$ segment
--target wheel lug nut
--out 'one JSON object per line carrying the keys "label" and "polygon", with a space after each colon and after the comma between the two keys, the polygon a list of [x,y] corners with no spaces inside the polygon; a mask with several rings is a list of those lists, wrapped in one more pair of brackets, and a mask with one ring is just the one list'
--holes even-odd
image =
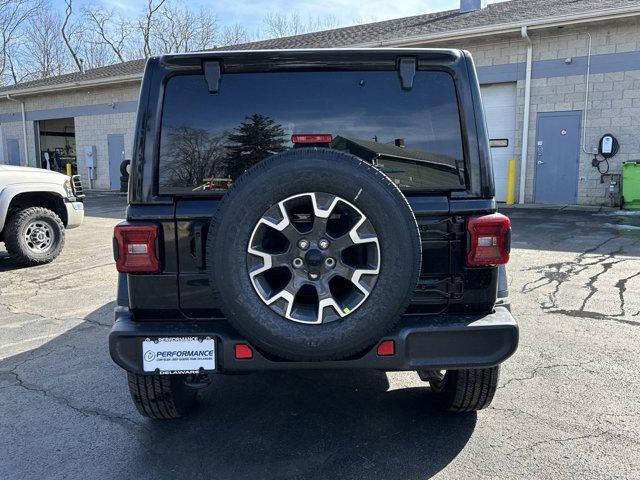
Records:
{"label": "wheel lug nut", "polygon": [[329,246],[330,245],[328,240],[324,239],[320,239],[318,243],[318,246],[322,249],[324,250],[328,248]]}
{"label": "wheel lug nut", "polygon": [[309,241],[305,239],[301,239],[300,241],[299,239],[298,245],[300,249],[305,250],[309,247]]}
{"label": "wheel lug nut", "polygon": [[293,259],[292,264],[294,268],[301,268],[303,265],[303,261],[301,258],[297,257]]}
{"label": "wheel lug nut", "polygon": [[325,261],[325,266],[328,268],[333,268],[335,265],[335,259],[331,258],[333,257],[327,257]]}

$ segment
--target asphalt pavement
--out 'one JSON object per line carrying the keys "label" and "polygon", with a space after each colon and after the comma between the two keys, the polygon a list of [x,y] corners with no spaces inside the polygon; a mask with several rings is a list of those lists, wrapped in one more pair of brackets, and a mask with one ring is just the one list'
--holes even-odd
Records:
{"label": "asphalt pavement", "polygon": [[112,321],[117,276],[111,252],[111,228],[124,216],[125,197],[103,194],[86,199],[87,217],[82,227],[67,232],[66,249],[52,265],[17,269],[0,246],[0,479],[171,479],[280,479],[325,478],[337,479],[512,478],[640,478],[640,216],[552,209],[509,209],[513,222],[513,251],[508,270],[513,312],[522,328],[520,350],[504,364],[498,391],[491,407],[476,414],[451,415],[435,412],[428,400],[428,388],[414,372],[395,373],[344,371],[286,372],[216,377],[211,388],[202,392],[197,411],[189,418],[161,423],[140,417],[129,400],[125,374],[110,361],[106,340]]}

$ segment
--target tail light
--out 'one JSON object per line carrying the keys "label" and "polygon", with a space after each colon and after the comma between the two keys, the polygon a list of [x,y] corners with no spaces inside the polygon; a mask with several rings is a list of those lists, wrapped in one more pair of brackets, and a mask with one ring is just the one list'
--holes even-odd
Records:
{"label": "tail light", "polygon": [[472,266],[489,266],[505,264],[509,261],[511,224],[509,218],[496,212],[495,214],[467,219],[467,226],[469,245],[467,256],[467,265]]}
{"label": "tail light", "polygon": [[121,224],[115,227],[114,232],[114,257],[116,261],[116,266],[118,271],[124,273],[156,273],[160,271],[160,263],[158,257],[157,246],[157,242],[159,235],[158,225],[148,224],[141,225]]}
{"label": "tail light", "polygon": [[292,143],[297,144],[305,144],[328,143],[332,142],[332,134],[294,134],[291,138]]}

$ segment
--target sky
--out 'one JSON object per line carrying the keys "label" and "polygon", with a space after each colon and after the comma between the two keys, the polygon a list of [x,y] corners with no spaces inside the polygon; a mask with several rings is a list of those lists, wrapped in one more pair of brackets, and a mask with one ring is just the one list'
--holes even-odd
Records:
{"label": "sky", "polygon": [[[283,13],[296,12],[303,18],[330,15],[336,16],[341,23],[348,24],[352,23],[354,19],[364,19],[368,21],[378,21],[458,8],[460,0],[298,0],[294,1],[280,0],[183,0],[192,4],[210,7],[217,15],[222,25],[228,24],[239,23],[243,25],[247,31],[253,31],[259,28],[263,17],[266,13],[273,12]],[[143,10],[146,0],[76,0],[77,5],[102,4],[108,8],[113,8],[125,15],[134,17]],[[53,0],[63,8],[64,4],[63,0]],[[490,0],[486,3],[495,3],[502,0]]]}

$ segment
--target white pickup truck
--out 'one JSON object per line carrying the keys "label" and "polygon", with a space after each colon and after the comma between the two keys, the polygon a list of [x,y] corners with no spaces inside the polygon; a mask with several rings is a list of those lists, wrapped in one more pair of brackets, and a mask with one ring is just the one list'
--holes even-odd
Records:
{"label": "white pickup truck", "polygon": [[35,168],[0,165],[0,241],[3,241],[10,257],[17,263],[25,265],[36,265],[50,262],[58,256],[64,245],[66,229],[78,227],[84,219],[83,190],[79,176],[69,176],[53,171]]}

